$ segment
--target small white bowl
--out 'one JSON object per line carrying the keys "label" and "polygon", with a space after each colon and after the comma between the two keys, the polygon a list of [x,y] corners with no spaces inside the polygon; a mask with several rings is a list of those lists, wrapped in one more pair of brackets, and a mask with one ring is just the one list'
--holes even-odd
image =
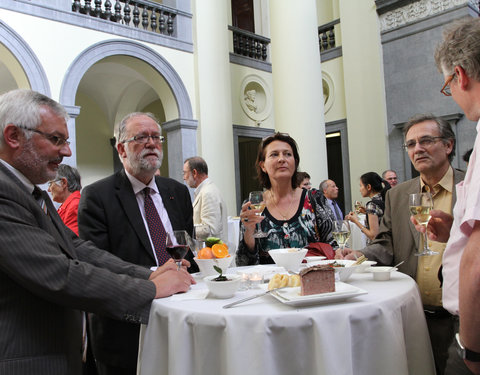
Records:
{"label": "small white bowl", "polygon": [[232,274],[228,274],[224,275],[230,280],[226,281],[213,281],[218,275],[208,276],[203,279],[209,290],[210,294],[214,297],[223,299],[230,298],[234,296],[240,285],[241,280],[241,276]]}
{"label": "small white bowl", "polygon": [[377,281],[386,281],[390,280],[391,276],[391,272],[398,270],[396,269],[398,268],[393,268],[389,266],[390,267],[371,267],[370,266],[369,271],[373,273],[373,279]]}
{"label": "small white bowl", "polygon": [[338,277],[339,281],[346,282],[356,270],[359,266],[358,265],[352,266],[356,261],[350,260],[342,260],[336,259],[338,260],[331,259],[333,260],[324,260],[310,263],[306,266],[309,267],[315,265],[323,265],[330,264],[335,262],[344,266],[345,267],[334,267],[335,272]]}
{"label": "small white bowl", "polygon": [[297,272],[308,250],[304,249],[289,248],[287,249],[275,249],[267,251],[269,254],[277,265],[277,266],[284,267],[287,271],[291,270]]}
{"label": "small white bowl", "polygon": [[375,261],[368,261],[368,260],[363,262],[359,265],[358,266],[355,271],[357,273],[362,273],[366,272],[368,268],[376,265],[378,263]]}
{"label": "small white bowl", "polygon": [[217,275],[218,273],[212,266],[216,266],[221,269],[224,274],[228,268],[233,260],[233,256],[229,256],[224,258],[202,259],[198,259],[196,256],[194,259],[198,266],[201,272],[203,277],[213,275]]}

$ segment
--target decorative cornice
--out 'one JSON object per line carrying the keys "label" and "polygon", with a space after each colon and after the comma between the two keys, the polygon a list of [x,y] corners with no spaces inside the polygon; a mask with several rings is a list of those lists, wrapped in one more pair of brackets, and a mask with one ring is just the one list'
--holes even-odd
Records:
{"label": "decorative cornice", "polygon": [[381,31],[384,32],[404,25],[413,22],[432,16],[461,5],[467,5],[479,12],[479,6],[478,1],[468,0],[420,0],[415,2],[398,8],[384,13],[379,16]]}

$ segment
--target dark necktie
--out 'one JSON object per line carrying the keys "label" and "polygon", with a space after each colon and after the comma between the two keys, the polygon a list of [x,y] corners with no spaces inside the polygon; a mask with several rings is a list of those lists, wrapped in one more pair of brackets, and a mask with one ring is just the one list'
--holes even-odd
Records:
{"label": "dark necktie", "polygon": [[144,194],[144,203],[145,213],[146,219],[150,234],[151,240],[154,246],[154,250],[157,257],[158,265],[159,266],[163,265],[170,257],[166,250],[166,238],[167,234],[164,227],[150,194],[151,188],[147,187],[143,190]]}
{"label": "dark necktie", "polygon": [[332,200],[332,204],[334,208],[335,212],[335,216],[337,217],[337,220],[343,220],[343,216],[340,210],[336,201]]}
{"label": "dark necktie", "polygon": [[48,214],[47,209],[45,198],[43,194],[43,191],[37,186],[35,186],[33,191],[32,194],[34,198],[46,214]]}

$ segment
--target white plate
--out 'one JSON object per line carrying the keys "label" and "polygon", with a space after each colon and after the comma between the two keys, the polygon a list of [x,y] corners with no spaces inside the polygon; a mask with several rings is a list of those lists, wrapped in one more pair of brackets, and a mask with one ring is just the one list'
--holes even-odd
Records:
{"label": "white plate", "polygon": [[[303,296],[300,295],[300,287],[286,288],[282,289],[270,294],[272,296],[281,302],[288,305],[297,307],[341,301],[368,293],[368,292],[352,285],[337,281],[335,284],[335,292]],[[266,289],[269,287],[265,285],[264,288]]]}
{"label": "white plate", "polygon": [[326,259],[326,257],[324,256],[310,256],[303,258],[306,259],[307,263],[310,262],[318,261]]}

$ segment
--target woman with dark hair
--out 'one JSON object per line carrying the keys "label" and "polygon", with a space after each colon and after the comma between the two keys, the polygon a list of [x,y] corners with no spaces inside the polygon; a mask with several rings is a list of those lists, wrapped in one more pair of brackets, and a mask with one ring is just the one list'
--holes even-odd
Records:
{"label": "woman with dark hair", "polygon": [[351,212],[344,218],[356,224],[367,237],[367,243],[369,243],[375,238],[379,231],[379,224],[384,212],[385,206],[385,197],[386,191],[390,189],[391,187],[389,183],[381,178],[377,173],[373,172],[364,173],[360,178],[360,192],[362,196],[371,198],[371,200],[367,203],[365,208],[366,214],[366,224],[365,226],[359,221],[358,216],[353,212]]}
{"label": "woman with dark hair", "polygon": [[[277,133],[264,139],[260,145],[256,162],[257,176],[264,189],[264,196],[265,208],[261,217],[254,214],[261,210],[251,209],[251,202],[245,202],[241,209],[240,240],[236,261],[238,266],[274,263],[268,253],[268,250],[279,248],[301,248],[313,242],[334,243],[331,235],[332,223],[324,217],[319,210],[323,210],[308,191],[297,186],[297,169],[300,161],[296,141],[287,134],[281,133]],[[254,238],[253,234],[257,223],[259,223],[262,231],[269,234],[264,238]]]}

